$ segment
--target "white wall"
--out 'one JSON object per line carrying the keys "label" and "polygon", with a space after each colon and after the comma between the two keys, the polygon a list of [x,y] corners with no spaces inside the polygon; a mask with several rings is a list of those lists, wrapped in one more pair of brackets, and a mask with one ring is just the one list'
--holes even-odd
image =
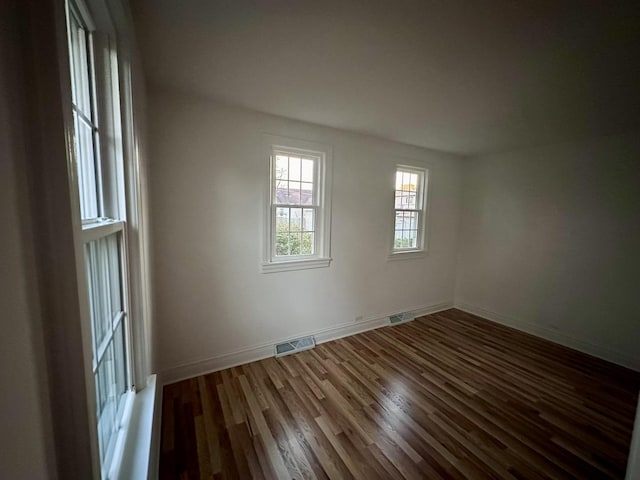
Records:
{"label": "white wall", "polygon": [[638,297],[640,262],[640,134],[601,138],[481,157],[469,160],[464,172],[460,243],[456,293],[456,305],[482,315],[640,370],[640,304]]}
{"label": "white wall", "polygon": [[34,260],[34,247],[29,216],[29,197],[27,189],[24,120],[24,91],[20,60],[21,53],[18,26],[20,22],[17,2],[1,2],[0,16],[3,20],[0,26],[0,225],[0,304],[2,332],[0,339],[0,421],[2,432],[0,439],[0,478],[22,480],[54,478],[49,439],[51,430],[46,412],[47,396],[40,324],[41,319]]}
{"label": "white wall", "polygon": [[[158,331],[159,371],[328,327],[354,322],[357,315],[366,318],[453,301],[458,218],[460,202],[460,157],[417,148],[189,98],[165,92],[150,92],[150,179],[154,250],[155,318]],[[333,176],[332,263],[329,268],[266,274],[260,273],[265,188],[268,183],[268,160],[261,148],[263,132],[333,145]],[[392,224],[392,193],[389,188],[396,162],[424,164],[430,168],[430,252],[423,260],[387,261]]]}

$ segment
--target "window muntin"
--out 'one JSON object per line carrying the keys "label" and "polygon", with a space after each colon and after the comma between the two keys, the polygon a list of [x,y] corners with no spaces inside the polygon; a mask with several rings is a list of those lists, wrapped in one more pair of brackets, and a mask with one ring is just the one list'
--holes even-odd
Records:
{"label": "window muntin", "polygon": [[424,246],[425,201],[426,181],[426,170],[412,167],[397,166],[395,176],[394,199],[394,231],[392,252],[397,253],[423,250]]}

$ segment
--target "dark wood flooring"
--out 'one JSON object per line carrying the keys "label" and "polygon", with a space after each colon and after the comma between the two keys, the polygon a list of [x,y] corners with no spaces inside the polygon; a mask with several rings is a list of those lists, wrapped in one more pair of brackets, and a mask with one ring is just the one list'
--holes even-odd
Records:
{"label": "dark wood flooring", "polygon": [[313,350],[277,359],[271,358],[169,385],[164,388],[160,472],[160,479],[261,478],[295,479],[490,478],[624,478],[640,374],[454,309],[401,325],[372,331],[316,346]]}

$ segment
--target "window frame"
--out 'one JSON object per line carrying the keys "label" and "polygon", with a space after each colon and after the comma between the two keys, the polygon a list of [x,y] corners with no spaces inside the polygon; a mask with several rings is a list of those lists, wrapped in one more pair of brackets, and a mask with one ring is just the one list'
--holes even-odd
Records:
{"label": "window frame", "polygon": [[[330,254],[332,149],[330,146],[309,141],[264,134],[264,147],[268,168],[268,183],[265,196],[267,205],[262,209],[265,217],[264,230],[262,235],[263,249],[263,260],[261,266],[261,273],[267,273],[328,267],[332,260]],[[291,155],[299,155],[314,159],[313,205],[309,206],[292,204],[279,204],[275,202],[275,157],[277,153]],[[314,254],[308,255],[276,256],[276,212],[278,207],[285,208],[311,208],[315,209],[314,222],[315,233]]]}
{"label": "window frame", "polygon": [[[428,250],[428,235],[429,187],[430,173],[429,168],[403,163],[395,165],[393,173],[391,194],[393,210],[392,211],[392,216],[390,240],[390,250],[388,256],[388,260],[406,260],[423,258]],[[396,215],[398,211],[410,211],[418,213],[418,219],[416,247],[406,248],[398,248],[395,246],[396,220]],[[418,185],[416,191],[416,209],[408,209],[396,208],[396,177],[398,172],[404,172],[418,175]]]}

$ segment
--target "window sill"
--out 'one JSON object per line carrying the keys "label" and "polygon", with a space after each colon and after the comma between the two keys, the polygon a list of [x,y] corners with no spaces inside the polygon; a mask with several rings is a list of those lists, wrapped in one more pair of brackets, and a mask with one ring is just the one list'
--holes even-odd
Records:
{"label": "window sill", "polygon": [[274,273],[279,272],[301,270],[319,268],[329,267],[332,260],[331,258],[315,258],[313,259],[305,260],[283,261],[279,262],[263,263],[261,268],[262,273]]}
{"label": "window sill", "polygon": [[146,387],[135,394],[129,426],[126,436],[122,458],[117,473],[111,478],[118,479],[147,479],[150,472],[150,463],[154,460],[152,439],[154,415],[155,409],[160,406],[156,404],[157,391],[156,376],[152,375],[149,379]]}
{"label": "window sill", "polygon": [[387,259],[390,261],[398,261],[422,259],[426,256],[426,250],[408,250],[406,251],[397,251],[389,253]]}

